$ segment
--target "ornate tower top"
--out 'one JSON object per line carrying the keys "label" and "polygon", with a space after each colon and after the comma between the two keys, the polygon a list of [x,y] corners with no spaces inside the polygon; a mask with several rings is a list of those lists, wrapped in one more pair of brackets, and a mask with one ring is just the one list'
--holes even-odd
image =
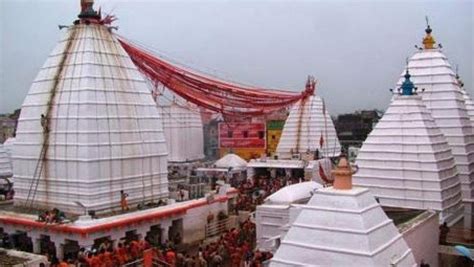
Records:
{"label": "ornate tower top", "polygon": [[334,176],[334,186],[333,184],[334,189],[344,190],[348,190],[352,189],[352,176],[353,172],[345,156],[341,156],[338,164],[336,169],[331,172]]}
{"label": "ornate tower top", "polygon": [[313,76],[309,75],[306,84],[305,89],[305,93],[309,95],[313,95],[315,91],[315,87],[316,83],[315,78]]}
{"label": "ornate tower top", "polygon": [[405,76],[404,74],[405,79],[401,86],[401,95],[411,95],[415,94],[416,89],[413,83],[410,79],[411,75],[409,73],[408,67],[406,70]]}
{"label": "ornate tower top", "polygon": [[95,19],[100,20],[101,18],[100,10],[99,12],[96,12],[93,8],[94,0],[81,0],[81,13],[77,16],[81,19]]}
{"label": "ornate tower top", "polygon": [[432,30],[429,24],[428,17],[426,17],[427,28],[425,30],[426,35],[425,36],[423,39],[422,44],[423,42],[424,49],[434,49],[435,47],[436,42],[433,36],[431,35],[432,31]]}

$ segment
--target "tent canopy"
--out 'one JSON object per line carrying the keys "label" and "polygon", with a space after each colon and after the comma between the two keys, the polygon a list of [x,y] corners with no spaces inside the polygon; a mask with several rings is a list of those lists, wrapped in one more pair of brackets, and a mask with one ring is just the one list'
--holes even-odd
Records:
{"label": "tent canopy", "polygon": [[220,168],[226,168],[241,169],[245,169],[247,166],[247,162],[236,154],[228,154],[223,157],[215,162],[215,167]]}

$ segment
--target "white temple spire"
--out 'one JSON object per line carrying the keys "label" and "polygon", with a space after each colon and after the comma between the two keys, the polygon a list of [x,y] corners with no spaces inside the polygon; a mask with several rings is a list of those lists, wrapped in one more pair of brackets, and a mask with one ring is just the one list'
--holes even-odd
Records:
{"label": "white temple spire", "polygon": [[129,203],[134,204],[168,197],[167,164],[167,151],[160,116],[147,85],[139,72],[116,38],[100,20],[99,14],[92,9],[92,1],[85,0],[79,19],[71,26],[53,50],[36,77],[23,103],[19,120],[14,152],[15,205],[24,205],[42,208],[58,208],[67,212],[81,213],[85,211],[74,202],[79,202],[89,210],[108,211],[120,205],[120,190],[124,190],[129,196]]}

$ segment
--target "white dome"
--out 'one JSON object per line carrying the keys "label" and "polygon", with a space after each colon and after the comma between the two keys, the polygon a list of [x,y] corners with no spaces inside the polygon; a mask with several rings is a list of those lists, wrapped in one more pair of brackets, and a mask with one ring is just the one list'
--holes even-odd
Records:
{"label": "white dome", "polygon": [[203,126],[200,113],[196,110],[192,110],[184,106],[173,103],[171,105],[159,106],[159,110],[163,121],[163,126],[169,154],[168,155],[168,162],[183,162],[199,160],[204,158],[204,147]]}
{"label": "white dome", "polygon": [[8,153],[3,144],[0,144],[0,177],[10,177],[14,174],[12,174],[12,169],[10,157]]}
{"label": "white dome", "polygon": [[323,188],[322,184],[312,181],[303,182],[290,185],[282,188],[265,199],[265,202],[270,202],[274,204],[288,204],[300,201],[301,200],[307,199],[311,197],[315,189]]}
{"label": "white dome", "polygon": [[247,165],[247,162],[243,159],[237,155],[232,153],[229,153],[224,156],[220,159],[215,162],[214,165],[219,168],[230,168],[241,169],[245,169]]}
{"label": "white dome", "polygon": [[430,113],[422,102],[421,95],[400,96],[396,95],[393,99],[385,114],[367,138],[359,151],[356,161],[359,170],[353,177],[354,185],[370,188],[371,192],[378,198],[382,206],[388,206],[421,209],[432,209],[440,212],[440,221],[451,223],[456,222],[462,215],[462,199],[460,183],[454,159],[445,137],[436,124]]}
{"label": "white dome", "polygon": [[[421,95],[424,103],[432,115],[437,125],[445,136],[454,156],[461,182],[462,193],[464,199],[470,199],[474,198],[474,134],[463,96],[455,75],[445,55],[438,49],[425,49],[414,54],[410,59],[407,66],[411,75],[412,80],[417,88],[426,90]],[[398,83],[399,86],[403,82],[404,78],[401,77]],[[404,69],[402,76],[406,74]]]}
{"label": "white dome", "polygon": [[[130,204],[168,196],[167,165],[167,151],[160,116],[146,83],[141,75],[119,43],[105,25],[92,24],[88,25],[81,24],[70,26],[50,55],[36,77],[23,104],[17,130],[14,158],[15,180],[15,205],[23,205],[34,198],[34,206],[48,208],[55,207],[69,212],[84,213],[83,209],[73,202],[79,202],[90,210],[109,210],[120,205],[120,190],[124,190],[129,196],[128,200]],[[40,119],[42,114],[46,116],[47,120]],[[43,170],[40,174],[34,170]],[[41,155],[43,147],[45,152]]]}
{"label": "white dome", "polygon": [[[276,152],[280,158],[291,158],[291,150],[294,153],[303,153],[309,151],[313,152],[319,150],[321,156],[328,157],[334,157],[340,155],[341,147],[336,132],[335,128],[329,113],[324,106],[323,100],[319,96],[313,95],[302,102],[298,102],[291,108],[290,113],[285,123],[279,143],[277,147]],[[321,135],[323,139],[323,147],[320,146]]]}

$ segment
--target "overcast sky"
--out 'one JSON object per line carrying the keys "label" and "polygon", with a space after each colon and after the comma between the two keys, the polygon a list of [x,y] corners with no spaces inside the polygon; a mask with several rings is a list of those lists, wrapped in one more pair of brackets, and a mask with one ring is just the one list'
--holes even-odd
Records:
{"label": "overcast sky", "polygon": [[[360,109],[378,108],[385,109],[388,105],[390,97],[388,89],[394,86],[405,64],[405,59],[415,52],[414,44],[420,45],[425,29],[425,15],[429,16],[434,36],[443,46],[451,64],[459,66],[459,71],[470,94],[474,95],[473,84],[474,40],[473,25],[474,1],[268,1],[128,1],[96,0],[96,6],[102,6],[103,11],[110,11],[118,17],[119,34],[153,48],[158,52],[191,67],[226,79],[254,85],[302,91],[308,73],[319,79],[318,93],[326,99],[328,109],[333,115]],[[37,73],[63,32],[58,30],[57,24],[71,24],[79,11],[79,0],[48,1],[34,0],[0,0],[0,113],[10,112],[21,105]]]}

